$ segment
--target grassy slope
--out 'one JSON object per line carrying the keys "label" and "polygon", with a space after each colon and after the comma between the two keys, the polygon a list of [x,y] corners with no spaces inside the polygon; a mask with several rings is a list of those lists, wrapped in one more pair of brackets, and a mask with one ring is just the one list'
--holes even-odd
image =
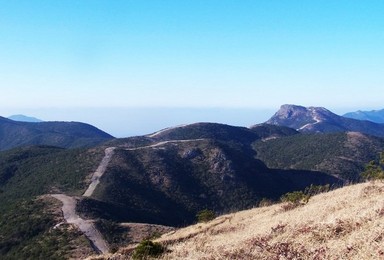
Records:
{"label": "grassy slope", "polygon": [[[384,259],[384,183],[365,183],[346,187],[312,197],[308,204],[287,211],[282,209],[284,204],[278,204],[267,207],[257,208],[221,216],[210,222],[203,224],[196,224],[162,236],[157,241],[167,245],[170,252],[163,256],[163,259]],[[126,259],[131,250],[128,248],[122,249],[110,259]]]}

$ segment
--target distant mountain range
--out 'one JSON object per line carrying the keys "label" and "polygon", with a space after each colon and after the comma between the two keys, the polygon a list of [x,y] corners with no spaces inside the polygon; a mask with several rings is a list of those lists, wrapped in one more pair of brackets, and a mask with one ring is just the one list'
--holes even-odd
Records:
{"label": "distant mountain range", "polygon": [[100,130],[93,126],[87,124],[76,122],[41,122],[37,123],[27,122],[22,122],[11,120],[6,118],[0,117],[0,150],[4,150],[16,147],[35,145],[46,145],[67,148],[71,148],[95,145],[113,138],[112,136]]}
{"label": "distant mountain range", "polygon": [[26,122],[42,122],[44,121],[34,117],[31,117],[27,116],[19,114],[20,115],[13,115],[7,118],[15,121]]}
{"label": "distant mountain range", "polygon": [[353,131],[381,137],[384,137],[384,124],[380,124],[372,122],[348,118],[337,115],[326,109],[321,107],[306,107],[294,105],[284,105],[265,123],[270,124],[284,126],[296,129],[297,131],[304,132],[321,133],[344,132]]}
{"label": "distant mountain range", "polygon": [[378,123],[384,123],[384,109],[380,109],[382,110],[363,111],[359,111],[347,113],[343,115],[344,117],[356,119],[361,120],[366,120]]}

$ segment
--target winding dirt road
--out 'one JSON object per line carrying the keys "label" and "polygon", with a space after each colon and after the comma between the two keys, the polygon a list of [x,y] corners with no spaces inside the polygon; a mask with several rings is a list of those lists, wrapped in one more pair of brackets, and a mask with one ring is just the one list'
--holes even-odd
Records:
{"label": "winding dirt road", "polygon": [[67,223],[73,224],[79,228],[91,242],[93,246],[98,253],[106,253],[109,251],[109,247],[103,238],[101,234],[96,228],[94,224],[91,220],[85,220],[81,218],[76,213],[76,204],[77,202],[75,198],[68,196],[64,194],[52,194],[51,196],[59,200],[63,203],[62,210],[64,218]]}

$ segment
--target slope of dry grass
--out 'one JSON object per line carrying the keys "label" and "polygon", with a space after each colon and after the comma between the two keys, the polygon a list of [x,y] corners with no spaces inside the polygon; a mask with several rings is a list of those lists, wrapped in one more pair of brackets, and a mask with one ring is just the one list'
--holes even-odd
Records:
{"label": "slope of dry grass", "polygon": [[[169,251],[162,259],[360,259],[384,259],[384,183],[365,183],[346,187],[331,192],[318,195],[311,198],[308,204],[289,210],[284,210],[284,204],[278,204],[267,207],[257,208],[221,216],[210,222],[202,224],[198,224],[169,233],[156,240],[168,247]],[[127,259],[132,249],[121,249],[116,255],[108,255],[109,259]]]}

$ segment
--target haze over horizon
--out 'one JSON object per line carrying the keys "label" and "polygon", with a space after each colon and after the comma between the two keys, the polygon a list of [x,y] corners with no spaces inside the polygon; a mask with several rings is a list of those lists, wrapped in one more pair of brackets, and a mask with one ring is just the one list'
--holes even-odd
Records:
{"label": "haze over horizon", "polygon": [[25,114],[47,120],[83,121],[119,137],[152,132],[168,126],[199,121],[211,121],[246,126],[267,120],[282,104],[294,104],[306,106],[321,106],[339,114],[357,110],[383,109],[382,85],[384,81],[384,18],[384,1],[363,2],[351,0],[331,1],[230,1],[226,0],[196,1],[155,0],[141,1],[104,0],[58,1],[26,0],[10,1],[0,0],[0,84],[2,92],[0,96],[0,115]]}

